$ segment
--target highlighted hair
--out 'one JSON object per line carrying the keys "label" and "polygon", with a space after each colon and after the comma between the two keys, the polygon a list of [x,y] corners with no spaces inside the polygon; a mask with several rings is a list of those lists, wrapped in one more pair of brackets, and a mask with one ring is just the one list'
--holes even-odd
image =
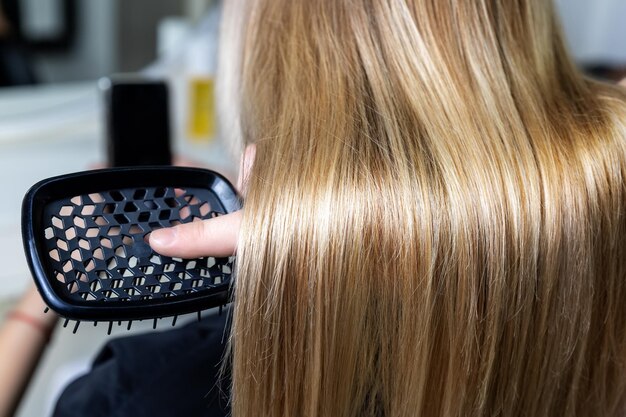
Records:
{"label": "highlighted hair", "polygon": [[222,95],[226,100],[226,129],[245,144],[256,143],[256,158],[248,182],[238,259],[232,336],[233,416],[333,417],[364,416],[617,416],[626,411],[626,111],[624,91],[587,80],[575,69],[565,50],[550,0],[229,0],[226,5],[222,50]]}

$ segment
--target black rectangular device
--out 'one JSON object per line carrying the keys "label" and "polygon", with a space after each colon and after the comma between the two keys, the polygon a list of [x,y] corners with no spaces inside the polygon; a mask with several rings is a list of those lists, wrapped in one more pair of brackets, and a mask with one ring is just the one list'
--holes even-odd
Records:
{"label": "black rectangular device", "polygon": [[169,99],[167,84],[161,80],[146,79],[138,77],[112,77],[100,80],[99,85],[104,95],[106,119],[106,133],[108,165],[112,167],[159,165],[170,165],[171,161]]}

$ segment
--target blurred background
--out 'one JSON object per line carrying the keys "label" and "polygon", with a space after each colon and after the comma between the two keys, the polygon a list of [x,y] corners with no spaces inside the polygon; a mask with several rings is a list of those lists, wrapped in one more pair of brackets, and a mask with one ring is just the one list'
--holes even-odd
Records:
{"label": "blurred background", "polygon": [[[105,1],[85,0],[1,0],[0,42],[2,42],[0,66],[0,86],[33,83],[53,83],[92,80],[111,73],[137,71],[152,63],[180,38],[182,32],[201,20],[205,12],[216,1],[208,0],[109,0]],[[556,0],[572,52],[580,64],[586,67],[604,67],[623,71],[626,59],[626,27],[624,23],[626,8],[625,0]]]}
{"label": "blurred background", "polygon": [[[105,106],[97,79],[117,73],[134,73],[149,78],[166,80],[170,90],[171,143],[173,152],[186,164],[201,164],[234,176],[236,165],[228,150],[219,140],[215,125],[215,99],[212,85],[216,66],[217,41],[221,4],[215,0],[0,0],[0,188],[3,194],[0,207],[0,319],[31,280],[22,251],[20,228],[20,206],[23,195],[32,184],[46,177],[87,169],[106,162],[106,145]],[[616,80],[626,77],[626,0],[556,0],[570,49],[580,67],[595,77]],[[69,379],[88,368],[91,357],[106,338],[104,327],[88,327],[73,335],[67,330],[58,331],[18,414],[23,417],[47,416],[59,390]]]}
{"label": "blurred background", "polygon": [[[139,71],[157,59],[168,41],[172,42],[171,27],[176,26],[178,35],[185,29],[198,22],[213,2],[209,0],[188,0],[182,1],[160,0],[1,0],[4,20],[0,20],[0,38],[5,48],[10,42],[14,48],[13,55],[5,54],[2,61],[2,85],[23,84],[31,82],[52,83],[92,80],[116,72]],[[20,54],[25,62],[13,64],[10,59],[16,59]],[[29,70],[20,74],[18,69],[25,69]],[[14,70],[9,67],[16,64]]]}

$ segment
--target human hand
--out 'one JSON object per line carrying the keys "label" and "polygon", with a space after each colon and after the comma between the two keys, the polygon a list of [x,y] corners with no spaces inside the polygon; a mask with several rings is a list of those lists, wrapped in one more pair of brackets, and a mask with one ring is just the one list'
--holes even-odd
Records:
{"label": "human hand", "polygon": [[44,313],[45,305],[34,284],[31,284],[19,301],[0,326],[0,376],[0,416],[9,416],[13,415],[25,391],[49,339],[58,318],[54,313]]}
{"label": "human hand", "polygon": [[[153,250],[163,255],[188,259],[206,256],[223,257],[234,255],[236,251],[239,232],[242,216],[242,210],[199,222],[193,222],[154,231],[149,235],[149,243]],[[254,160],[256,149],[254,145],[249,145],[246,149],[241,160],[239,176],[237,183],[237,189],[243,194],[247,182],[247,178]]]}
{"label": "human hand", "polygon": [[51,310],[46,313],[45,314],[46,306],[37,289],[34,284],[31,284],[14,307],[14,311],[29,317],[37,323],[42,330],[51,331],[58,319],[58,316]]}
{"label": "human hand", "polygon": [[235,254],[242,214],[241,210],[236,212],[198,222],[187,223],[173,227],[161,229],[152,232],[149,237],[149,244],[155,251],[162,255],[190,259],[204,256],[225,257]]}

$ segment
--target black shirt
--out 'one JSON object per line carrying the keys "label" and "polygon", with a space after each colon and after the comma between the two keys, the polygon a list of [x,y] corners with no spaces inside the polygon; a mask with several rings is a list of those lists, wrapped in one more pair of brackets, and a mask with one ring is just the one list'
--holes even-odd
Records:
{"label": "black shirt", "polygon": [[229,414],[228,394],[229,380],[221,377],[219,372],[227,338],[226,325],[226,314],[207,317],[201,321],[174,330],[115,339],[106,344],[96,358],[91,371],[73,382],[65,389],[57,403],[53,417],[89,416],[126,417],[192,416],[221,417]]}

